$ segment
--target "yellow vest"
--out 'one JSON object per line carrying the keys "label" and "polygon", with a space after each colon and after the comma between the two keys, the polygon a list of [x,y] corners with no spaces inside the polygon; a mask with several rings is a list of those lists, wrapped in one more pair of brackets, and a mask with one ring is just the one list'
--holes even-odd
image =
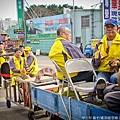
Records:
{"label": "yellow vest", "polygon": [[[1,67],[1,66],[6,60],[7,62],[6,57],[7,56],[2,56],[1,58],[0,56],[0,69]],[[3,50],[1,55],[3,55],[7,53]]]}
{"label": "yellow vest", "polygon": [[38,73],[38,63],[36,58],[33,54],[34,58],[34,59],[29,68],[31,70],[30,73],[31,74],[33,74],[34,75]]}
{"label": "yellow vest", "polygon": [[102,38],[101,43],[98,48],[100,52],[103,57],[108,56],[106,58],[102,60],[100,65],[98,69],[98,71],[105,72],[110,72],[110,66],[108,64],[109,62],[115,59],[120,58],[120,35],[117,33],[115,38],[113,40],[111,45],[110,46],[109,51],[110,52],[106,53],[108,46],[107,40],[107,36],[106,35]]}
{"label": "yellow vest", "polygon": [[[25,61],[21,56],[20,61],[14,56],[13,57],[14,64],[17,70],[23,70],[21,69],[25,68],[25,66],[24,61]],[[10,71],[11,78],[13,76],[22,76],[22,74],[20,73],[16,73],[11,70]]]}
{"label": "yellow vest", "polygon": [[[38,72],[39,71],[38,64],[37,60],[33,53],[30,53],[33,55],[34,59],[29,67],[30,73],[31,74],[36,75]],[[28,57],[25,53],[25,58],[27,61]]]}
{"label": "yellow vest", "polygon": [[[65,64],[64,57],[62,53],[66,54],[67,56],[67,60],[70,59],[72,59],[72,57],[68,54],[64,48],[64,46],[62,44],[61,40],[67,40],[63,38],[57,38],[54,43],[52,47],[51,48],[50,52],[49,53],[49,57],[50,59],[55,61],[61,69],[66,75],[67,76],[65,69]],[[63,78],[63,76],[61,72],[57,72],[56,75],[58,78],[58,79],[62,80]],[[79,73],[75,73],[71,74],[71,77],[73,77],[77,75]]]}

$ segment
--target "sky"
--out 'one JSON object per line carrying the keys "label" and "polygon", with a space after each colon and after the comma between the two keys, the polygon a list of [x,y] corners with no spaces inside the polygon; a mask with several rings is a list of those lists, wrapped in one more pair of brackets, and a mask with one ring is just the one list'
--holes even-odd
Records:
{"label": "sky", "polygon": [[[94,4],[100,3],[101,0],[26,0],[29,5],[33,5],[34,4],[39,5],[43,4],[44,5],[48,4],[47,5],[55,4],[57,5],[62,4],[60,5],[66,4],[73,5],[73,1],[74,1],[74,5],[77,5],[78,7],[83,6],[85,10],[86,9],[90,9],[91,7],[91,5],[96,5]],[[17,20],[17,10],[16,1],[18,0],[0,0],[0,18],[4,20],[6,18],[11,18],[13,20]]]}

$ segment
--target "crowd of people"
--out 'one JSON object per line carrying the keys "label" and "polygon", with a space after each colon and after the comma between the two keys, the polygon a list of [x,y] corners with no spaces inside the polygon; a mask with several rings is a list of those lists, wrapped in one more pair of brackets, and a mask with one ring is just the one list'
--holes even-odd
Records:
{"label": "crowd of people", "polygon": [[[21,45],[18,47],[14,49],[14,54],[10,59],[7,55],[6,57],[6,52],[4,50],[2,42],[0,44],[0,55],[1,55],[3,56],[1,56],[0,57],[0,67],[1,69],[1,65],[5,62],[8,62],[10,69],[10,74],[11,80],[14,76],[15,79],[21,80],[33,77],[35,77],[38,72],[38,63],[36,57],[32,52],[32,51],[31,47],[27,46],[25,47],[22,45]],[[0,78],[0,87],[2,87],[1,80]],[[5,55],[4,57],[3,54]]]}
{"label": "crowd of people", "polygon": [[[110,110],[120,113],[120,92],[119,88],[115,91],[110,91],[106,89],[114,84],[114,85],[118,86],[119,81],[118,77],[120,73],[119,74],[120,60],[120,36],[118,32],[117,33],[118,28],[118,24],[116,20],[112,19],[107,19],[109,20],[105,21],[104,27],[104,31],[105,35],[103,37],[96,45],[92,59],[92,64],[98,74],[97,75],[95,83],[95,89],[97,93],[98,97],[98,98],[103,99]],[[79,48],[74,45],[71,41],[71,33],[67,26],[66,28],[62,26],[57,28],[57,36],[58,36],[55,40],[54,44],[53,44],[49,53],[49,57],[50,59],[55,61],[64,73],[66,74],[65,67],[65,62],[70,59],[73,59],[84,58],[83,51],[83,45],[81,42],[81,47]],[[23,79],[31,77],[33,77],[37,74],[38,70],[38,65],[37,60],[35,56],[32,52],[32,50],[29,46],[23,47],[25,46],[21,45],[19,47],[15,49],[14,54],[14,56],[9,60],[10,72],[11,77],[16,76],[18,80],[19,79]],[[76,82],[84,80],[87,82],[93,81],[93,71],[85,71],[87,72],[77,73],[71,74],[72,82]],[[8,60],[8,58],[6,57],[0,57],[0,68],[2,63]],[[4,50],[1,41],[0,46],[0,55],[5,54],[6,54]],[[62,80],[63,76],[63,74],[57,71],[56,75],[59,80]],[[1,85],[1,77],[0,79],[0,87]],[[107,94],[106,91],[104,95],[104,92],[106,90],[107,90]]]}

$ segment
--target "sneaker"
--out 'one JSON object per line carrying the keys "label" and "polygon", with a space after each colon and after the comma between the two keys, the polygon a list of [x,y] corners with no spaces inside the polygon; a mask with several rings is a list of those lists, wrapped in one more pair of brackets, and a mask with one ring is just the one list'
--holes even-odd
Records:
{"label": "sneaker", "polygon": [[2,88],[1,84],[0,86],[0,90]]}
{"label": "sneaker", "polygon": [[106,86],[106,82],[104,78],[99,78],[96,83],[96,86],[95,86],[98,98],[98,99],[102,99],[103,100],[104,99],[104,95],[103,92]]}

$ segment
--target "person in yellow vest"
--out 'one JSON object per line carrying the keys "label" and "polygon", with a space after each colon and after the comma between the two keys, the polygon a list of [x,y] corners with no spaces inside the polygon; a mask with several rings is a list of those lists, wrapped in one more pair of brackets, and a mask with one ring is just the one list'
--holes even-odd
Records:
{"label": "person in yellow vest", "polygon": [[[1,71],[1,66],[6,60],[7,62],[7,56],[0,56],[0,69]],[[5,52],[4,49],[2,42],[0,44],[0,55],[3,55],[7,53]],[[1,80],[2,79],[0,75],[0,88],[2,87],[1,83],[2,85]]]}
{"label": "person in yellow vest", "polygon": [[[57,35],[58,37],[56,38],[54,43],[51,48],[49,53],[49,57],[50,59],[55,61],[64,73],[65,74],[67,75],[65,69],[65,62],[70,59],[73,59],[84,58],[84,56],[78,47],[75,46],[71,41],[71,33],[68,27],[62,26],[57,29]],[[86,82],[93,81],[93,72],[91,71],[86,71],[82,73],[75,73],[71,74],[72,81],[74,82],[78,82],[84,80],[88,81]],[[61,72],[57,72],[56,74],[57,78],[61,81],[63,78],[63,74]]]}
{"label": "person in yellow vest", "polygon": [[13,57],[10,59],[9,64],[10,68],[10,72],[11,78],[14,77],[16,77],[16,79],[22,79],[20,78],[25,79],[28,77],[29,78],[27,75],[27,70],[28,72],[29,68],[24,58],[22,57],[21,56],[22,52],[20,48],[17,48],[13,51],[15,52]]}
{"label": "person in yellow vest", "polygon": [[38,63],[36,57],[32,52],[32,51],[31,47],[27,46],[26,46],[24,50],[25,52],[25,57],[27,64],[29,68],[28,72],[29,72],[30,77],[32,77],[36,76],[36,75],[38,72]]}
{"label": "person in yellow vest", "polygon": [[[13,57],[11,58],[9,62],[10,70],[10,76],[12,81],[11,84],[13,86],[17,84],[15,84],[16,82],[14,81],[18,80],[16,81],[20,81],[20,82],[26,79],[30,79],[30,75],[29,77],[27,70],[28,72],[29,68],[24,58],[21,56],[22,54],[21,48],[17,48],[13,51],[15,52]],[[20,83],[19,86],[20,89],[19,90],[20,95],[19,98],[21,99],[19,99],[22,103],[23,99],[23,88],[22,83]]]}
{"label": "person in yellow vest", "polygon": [[118,83],[117,80],[118,73],[117,72],[118,67],[120,64],[120,36],[118,32],[117,33],[118,28],[118,24],[116,20],[114,19],[109,19],[105,21],[104,28],[105,35],[103,37],[97,44],[95,50],[92,60],[93,66],[96,67],[99,72],[98,76],[97,77],[98,80],[101,76],[103,78],[107,81],[108,85],[110,83],[116,84]]}
{"label": "person in yellow vest", "polygon": [[113,84],[118,84],[118,71],[120,64],[120,36],[118,32],[118,24],[116,20],[114,19],[109,19],[105,21],[104,26],[104,31],[105,35],[103,37],[96,45],[96,47],[93,55],[92,62],[93,65],[96,70],[97,68],[98,74],[96,80],[96,89],[98,89],[97,91],[100,93],[100,96],[103,96],[103,92],[104,88],[100,90],[98,85],[97,87],[98,80],[105,80],[107,86]]}

